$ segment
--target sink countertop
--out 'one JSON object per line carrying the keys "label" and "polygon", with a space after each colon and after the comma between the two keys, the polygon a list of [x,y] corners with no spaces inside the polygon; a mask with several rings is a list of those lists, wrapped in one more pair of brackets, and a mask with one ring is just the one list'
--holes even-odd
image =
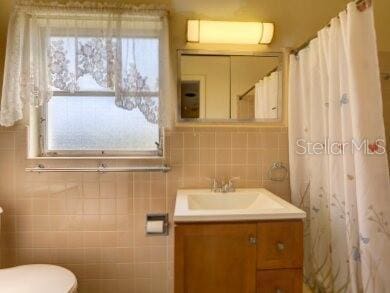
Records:
{"label": "sink countertop", "polygon": [[224,193],[217,192],[212,192],[208,189],[181,189],[177,191],[176,202],[174,216],[174,222],[207,222],[230,221],[271,220],[296,219],[302,219],[306,217],[306,213],[302,210],[298,208],[267,190],[263,188],[249,188],[247,189],[238,189],[234,192]]}

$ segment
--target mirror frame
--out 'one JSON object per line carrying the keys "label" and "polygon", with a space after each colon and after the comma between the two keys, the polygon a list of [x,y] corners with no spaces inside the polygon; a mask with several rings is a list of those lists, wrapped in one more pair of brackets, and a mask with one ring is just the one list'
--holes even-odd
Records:
{"label": "mirror frame", "polygon": [[[283,120],[283,108],[285,75],[283,71],[285,68],[283,54],[282,52],[268,52],[238,51],[240,52],[232,51],[211,51],[207,50],[185,49],[179,49],[177,52],[177,101],[177,122],[180,123],[214,124],[216,123],[227,124],[248,124],[281,123]],[[181,115],[181,58],[186,55],[199,56],[242,56],[265,57],[277,57],[279,60],[278,70],[282,71],[282,78],[279,82],[279,89],[280,93],[278,99],[278,118],[274,119],[213,119],[191,118],[182,118]]]}

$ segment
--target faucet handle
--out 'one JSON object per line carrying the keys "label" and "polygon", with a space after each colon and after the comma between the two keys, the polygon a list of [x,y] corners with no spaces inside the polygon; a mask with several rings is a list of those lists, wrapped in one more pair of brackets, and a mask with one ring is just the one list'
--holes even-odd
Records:
{"label": "faucet handle", "polygon": [[233,181],[238,180],[241,178],[239,177],[233,177],[229,178],[227,185],[227,187],[228,191],[233,192],[235,191],[235,187]]}
{"label": "faucet handle", "polygon": [[216,192],[220,190],[220,185],[217,179],[216,178],[212,178],[206,177],[206,178],[210,183],[210,188],[212,192]]}
{"label": "faucet handle", "polygon": [[225,193],[226,192],[233,192],[235,191],[235,187],[234,186],[233,181],[237,179],[240,179],[240,177],[231,177],[233,178],[229,178],[226,182],[222,180],[221,191]]}

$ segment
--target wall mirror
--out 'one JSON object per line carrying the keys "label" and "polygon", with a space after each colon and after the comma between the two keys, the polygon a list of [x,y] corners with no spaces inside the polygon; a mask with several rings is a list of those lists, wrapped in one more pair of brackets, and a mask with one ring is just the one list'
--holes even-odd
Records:
{"label": "wall mirror", "polygon": [[210,52],[190,50],[180,50],[178,54],[178,91],[179,119],[182,123],[186,121],[194,122],[281,122],[282,109],[283,69],[283,60],[282,53],[241,54],[229,52]]}

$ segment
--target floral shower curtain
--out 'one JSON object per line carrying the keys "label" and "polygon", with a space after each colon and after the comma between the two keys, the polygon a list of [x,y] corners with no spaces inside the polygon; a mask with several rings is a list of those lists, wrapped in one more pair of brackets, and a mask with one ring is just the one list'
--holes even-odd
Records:
{"label": "floral shower curtain", "polygon": [[53,96],[53,92],[69,93],[88,92],[115,93],[115,105],[130,111],[137,108],[150,123],[158,123],[162,126],[171,126],[172,75],[169,54],[169,37],[167,11],[159,7],[148,5],[135,5],[123,3],[99,2],[86,1],[82,3],[71,1],[59,2],[55,1],[19,0],[10,18],[0,116],[0,125],[9,126],[22,119],[28,111],[23,109],[24,103],[37,107],[43,105]]}
{"label": "floral shower curtain", "polygon": [[315,292],[390,292],[390,187],[384,137],[384,127],[375,31],[374,27],[373,10],[368,0],[360,4],[350,3],[345,11],[331,21],[329,26],[321,30],[307,48],[290,57],[289,108],[289,134],[292,201],[307,212],[305,227],[305,266],[304,273],[306,281]]}

